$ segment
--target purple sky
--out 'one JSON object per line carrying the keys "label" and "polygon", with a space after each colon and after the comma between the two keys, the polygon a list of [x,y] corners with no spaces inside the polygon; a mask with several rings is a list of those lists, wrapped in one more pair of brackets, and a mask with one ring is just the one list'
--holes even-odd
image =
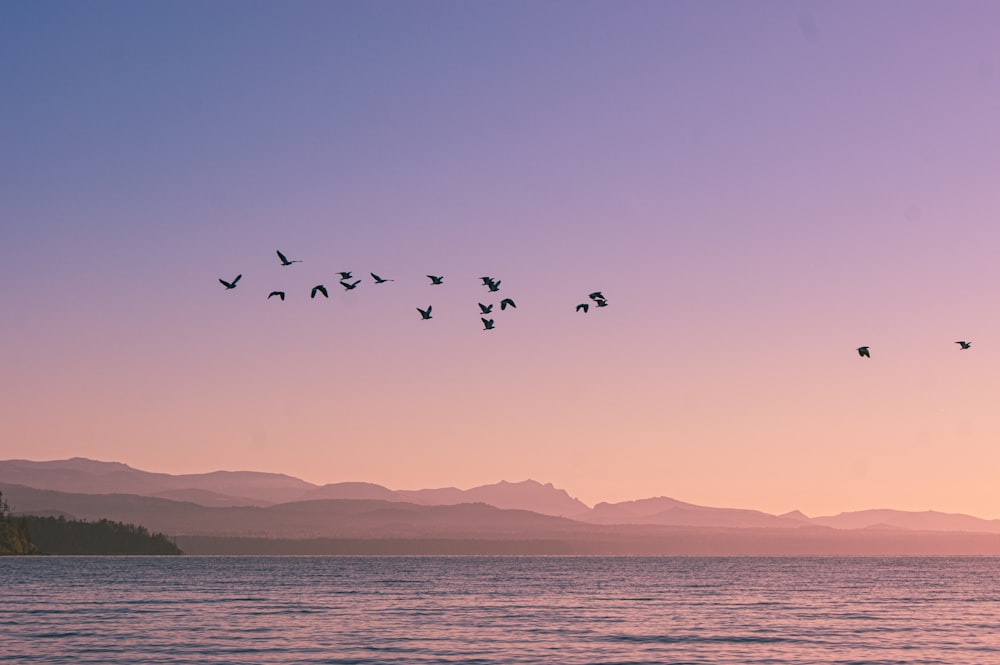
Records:
{"label": "purple sky", "polygon": [[[1000,5],[986,2],[33,2],[0,3],[0,229],[4,351],[0,358],[0,458],[53,459],[80,455],[166,472],[250,469],[286,472],[314,482],[366,480],[397,488],[469,485],[530,477],[564,487],[587,503],[662,495],[705,504],[818,513],[871,507],[952,510],[1000,518],[993,471],[1000,462],[997,408],[1000,162]],[[476,304],[514,297],[518,309],[495,313],[496,330],[483,332]],[[578,314],[573,308],[600,288],[609,307]],[[340,269],[366,279],[349,294],[336,284]],[[487,294],[480,275],[503,279],[501,293]],[[307,298],[317,283],[328,285],[329,301]],[[305,262],[282,269],[274,250]],[[422,322],[415,308],[434,305],[434,319]],[[287,289],[287,301],[264,300],[271,289]],[[228,293],[216,280],[244,276]],[[445,274],[444,285],[429,287],[426,274]],[[369,271],[397,280],[376,287]],[[853,350],[864,343],[873,348],[870,361]]]}

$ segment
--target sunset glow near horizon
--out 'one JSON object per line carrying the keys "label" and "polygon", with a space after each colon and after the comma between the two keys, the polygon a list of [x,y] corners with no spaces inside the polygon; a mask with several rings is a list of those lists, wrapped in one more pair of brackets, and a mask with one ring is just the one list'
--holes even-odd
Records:
{"label": "sunset glow near horizon", "polygon": [[[241,469],[280,472],[313,482],[368,481],[401,490],[531,479],[551,483],[589,504],[663,495],[698,504],[819,515],[866,508],[931,509],[1000,519],[994,472],[1000,464],[1000,428],[995,387],[1000,377],[1000,50],[995,37],[1000,5],[984,2],[670,2],[216,2],[10,2],[0,5],[0,180],[4,348],[0,403],[0,459],[93,458],[171,474]],[[513,297],[517,309],[493,312],[496,329],[484,332],[476,302],[495,303]],[[597,289],[610,306],[574,312]],[[362,285],[347,293],[336,272],[351,270]],[[487,293],[482,274],[503,280],[499,293]],[[309,288],[325,283],[331,298],[310,300]],[[275,250],[304,263],[281,267]],[[287,301],[265,300],[270,290],[286,290]],[[375,286],[368,272],[396,280]],[[243,274],[233,291],[218,283]],[[415,309],[434,305],[428,322]]]}

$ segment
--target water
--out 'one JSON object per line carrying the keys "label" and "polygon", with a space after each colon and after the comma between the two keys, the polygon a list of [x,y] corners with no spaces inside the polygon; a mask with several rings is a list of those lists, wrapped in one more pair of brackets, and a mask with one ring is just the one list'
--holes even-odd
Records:
{"label": "water", "polygon": [[1000,663],[1000,558],[726,558],[532,557],[11,557],[0,559],[0,663],[325,663],[647,663],[766,664],[865,663]]}

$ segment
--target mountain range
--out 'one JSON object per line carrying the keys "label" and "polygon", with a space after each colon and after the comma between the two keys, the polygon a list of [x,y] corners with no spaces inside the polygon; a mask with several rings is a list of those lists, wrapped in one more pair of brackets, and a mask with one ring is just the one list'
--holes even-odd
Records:
{"label": "mountain range", "polygon": [[[404,551],[480,552],[521,551],[509,542],[534,543],[526,553],[806,553],[1000,553],[1000,520],[987,520],[967,515],[881,509],[810,518],[797,510],[779,516],[753,510],[701,506],[666,497],[597,504],[591,508],[561,489],[534,481],[502,482],[463,490],[455,488],[393,490],[373,483],[351,482],[317,485],[283,474],[241,471],[175,475],[138,470],[121,463],[78,459],[40,462],[23,460],[0,461],[0,490],[19,513],[133,522],[189,541],[188,551],[218,552],[250,547],[248,540],[235,545],[233,539],[280,540],[329,540],[319,550],[354,551],[363,540],[377,552],[393,553],[405,541]],[[957,551],[956,532],[965,533]],[[258,542],[253,548],[275,546]]]}

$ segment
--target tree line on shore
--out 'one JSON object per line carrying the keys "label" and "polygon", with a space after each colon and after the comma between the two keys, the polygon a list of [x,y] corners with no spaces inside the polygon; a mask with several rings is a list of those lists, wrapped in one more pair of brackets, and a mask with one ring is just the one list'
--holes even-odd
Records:
{"label": "tree line on shore", "polygon": [[119,554],[142,555],[173,555],[183,553],[170,538],[161,533],[152,533],[142,525],[126,524],[105,519],[92,522],[68,519],[64,517],[15,515],[0,491],[0,555],[54,554],[73,555],[112,555]]}

